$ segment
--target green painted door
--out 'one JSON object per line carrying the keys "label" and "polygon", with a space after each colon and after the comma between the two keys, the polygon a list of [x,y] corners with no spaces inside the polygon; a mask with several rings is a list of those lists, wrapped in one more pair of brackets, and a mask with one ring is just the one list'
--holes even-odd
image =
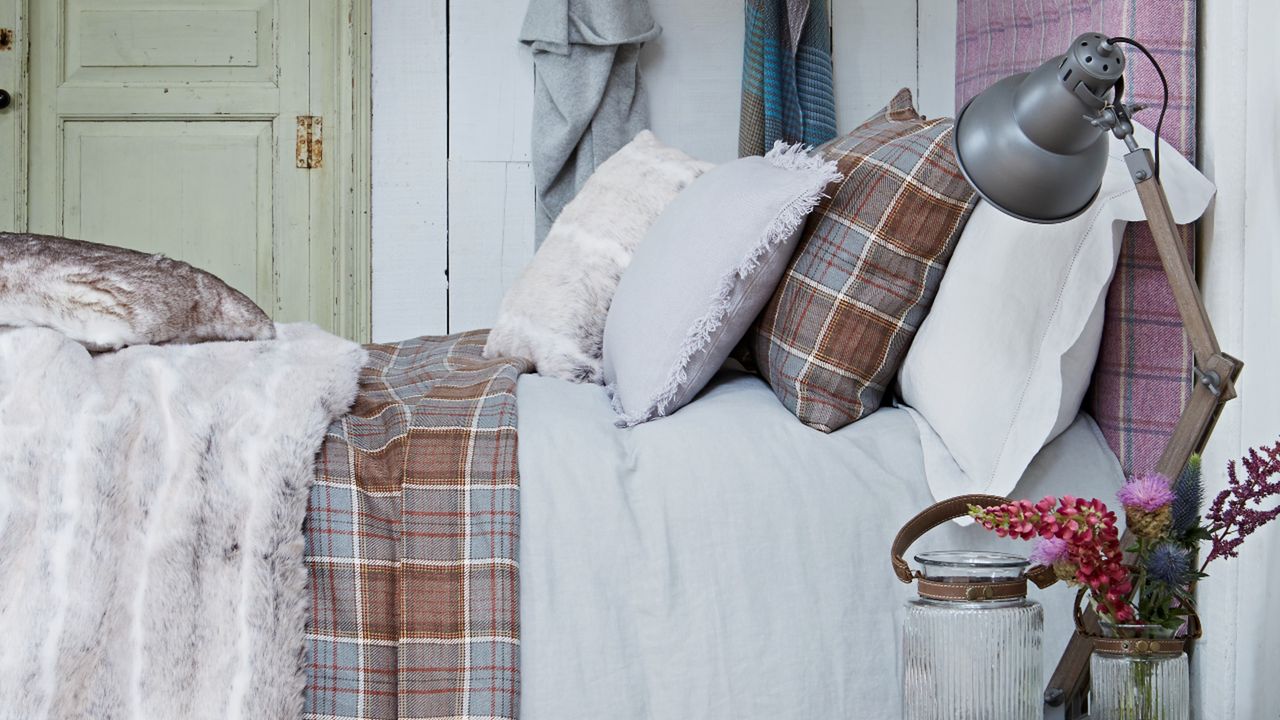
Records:
{"label": "green painted door", "polygon": [[[209,270],[254,299],[279,321],[310,320],[330,329],[347,330],[335,301],[340,224],[332,218],[333,168],[343,163],[330,153],[317,168],[303,167],[307,148],[319,155],[320,148],[300,141],[300,119],[316,115],[333,127],[338,95],[313,76],[334,73],[340,33],[312,31],[313,14],[338,23],[327,0],[0,0],[0,16],[15,3],[26,12],[23,40],[29,44],[23,128],[17,129],[25,159],[26,181],[15,192],[15,226],[169,255]],[[0,195],[0,222],[6,221],[4,196]]]}

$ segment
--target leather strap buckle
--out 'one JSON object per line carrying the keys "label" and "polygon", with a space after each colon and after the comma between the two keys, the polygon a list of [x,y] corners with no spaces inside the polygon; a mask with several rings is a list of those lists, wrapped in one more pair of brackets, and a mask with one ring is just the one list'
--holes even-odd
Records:
{"label": "leather strap buckle", "polygon": [[953,582],[942,582],[924,579],[919,579],[917,588],[919,595],[924,598],[933,600],[975,602],[1011,600],[1025,598],[1027,593],[1027,579],[1023,577],[1016,580],[1004,582],[983,582],[975,583]]}

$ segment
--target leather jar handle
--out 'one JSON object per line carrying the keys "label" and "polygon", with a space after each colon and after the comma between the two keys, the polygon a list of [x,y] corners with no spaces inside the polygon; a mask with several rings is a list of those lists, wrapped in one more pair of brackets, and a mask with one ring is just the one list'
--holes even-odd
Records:
{"label": "leather jar handle", "polygon": [[955,497],[937,503],[925,509],[910,520],[902,527],[893,541],[891,560],[895,574],[904,583],[911,583],[917,575],[913,573],[903,557],[906,551],[913,543],[927,532],[951,520],[967,515],[970,505],[985,507],[1004,504],[1010,501],[1004,497],[982,494],[970,494]]}
{"label": "leather jar handle", "polygon": [[[895,574],[904,583],[910,583],[921,574],[913,573],[903,556],[908,548],[925,533],[951,520],[967,515],[970,505],[989,507],[1009,503],[1008,498],[984,494],[967,494],[941,501],[927,508],[908,521],[900,530],[894,540],[891,551],[891,560]],[[1057,579],[1051,568],[1035,566],[1026,573],[1026,577],[1042,589],[1052,585]]]}

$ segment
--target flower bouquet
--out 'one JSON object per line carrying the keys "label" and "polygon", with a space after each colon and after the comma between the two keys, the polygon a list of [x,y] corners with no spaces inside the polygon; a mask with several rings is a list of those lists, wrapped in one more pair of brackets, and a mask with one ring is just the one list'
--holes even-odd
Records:
{"label": "flower bouquet", "polygon": [[[1030,561],[1053,569],[1057,577],[1080,590],[1099,617],[1103,637],[1095,639],[1093,702],[1108,709],[1107,717],[1142,719],[1186,717],[1186,659],[1180,638],[1199,633],[1193,588],[1212,561],[1236,556],[1243,540],[1280,514],[1280,507],[1267,507],[1280,497],[1280,443],[1255,449],[1227,466],[1228,485],[1202,514],[1203,494],[1200,457],[1194,456],[1177,479],[1151,473],[1130,478],[1117,494],[1133,541],[1122,547],[1117,515],[1098,499],[1046,497],[1038,502],[1019,500],[991,507],[970,506],[970,515],[983,527],[1005,537],[1037,541]],[[1181,663],[1181,687],[1170,692],[1158,682],[1166,670],[1159,652],[1147,652],[1175,646]],[[1108,673],[1107,657],[1124,655],[1121,687],[1109,697],[1099,690]],[[1201,545],[1208,542],[1210,551],[1200,560]]]}

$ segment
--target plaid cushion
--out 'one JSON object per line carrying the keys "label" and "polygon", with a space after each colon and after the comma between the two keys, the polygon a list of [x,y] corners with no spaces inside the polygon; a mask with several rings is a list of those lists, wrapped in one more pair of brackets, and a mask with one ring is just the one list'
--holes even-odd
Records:
{"label": "plaid cushion", "polygon": [[924,120],[914,109],[910,92],[904,88],[885,109],[852,132],[816,150],[837,163],[844,178],[811,215],[790,266],[749,339],[756,364],[782,402],[806,424],[828,433],[876,411],[932,301],[955,243],[976,202],[975,194],[960,172],[952,148],[951,119]]}
{"label": "plaid cushion", "polygon": [[519,683],[518,608],[518,489],[515,387],[520,374],[530,369],[524,360],[482,358],[487,332],[479,331],[442,338],[421,338],[394,344],[368,346],[370,356],[352,412],[331,427],[320,452],[305,525],[310,607],[307,635],[305,718],[449,718],[455,720],[517,718]]}

